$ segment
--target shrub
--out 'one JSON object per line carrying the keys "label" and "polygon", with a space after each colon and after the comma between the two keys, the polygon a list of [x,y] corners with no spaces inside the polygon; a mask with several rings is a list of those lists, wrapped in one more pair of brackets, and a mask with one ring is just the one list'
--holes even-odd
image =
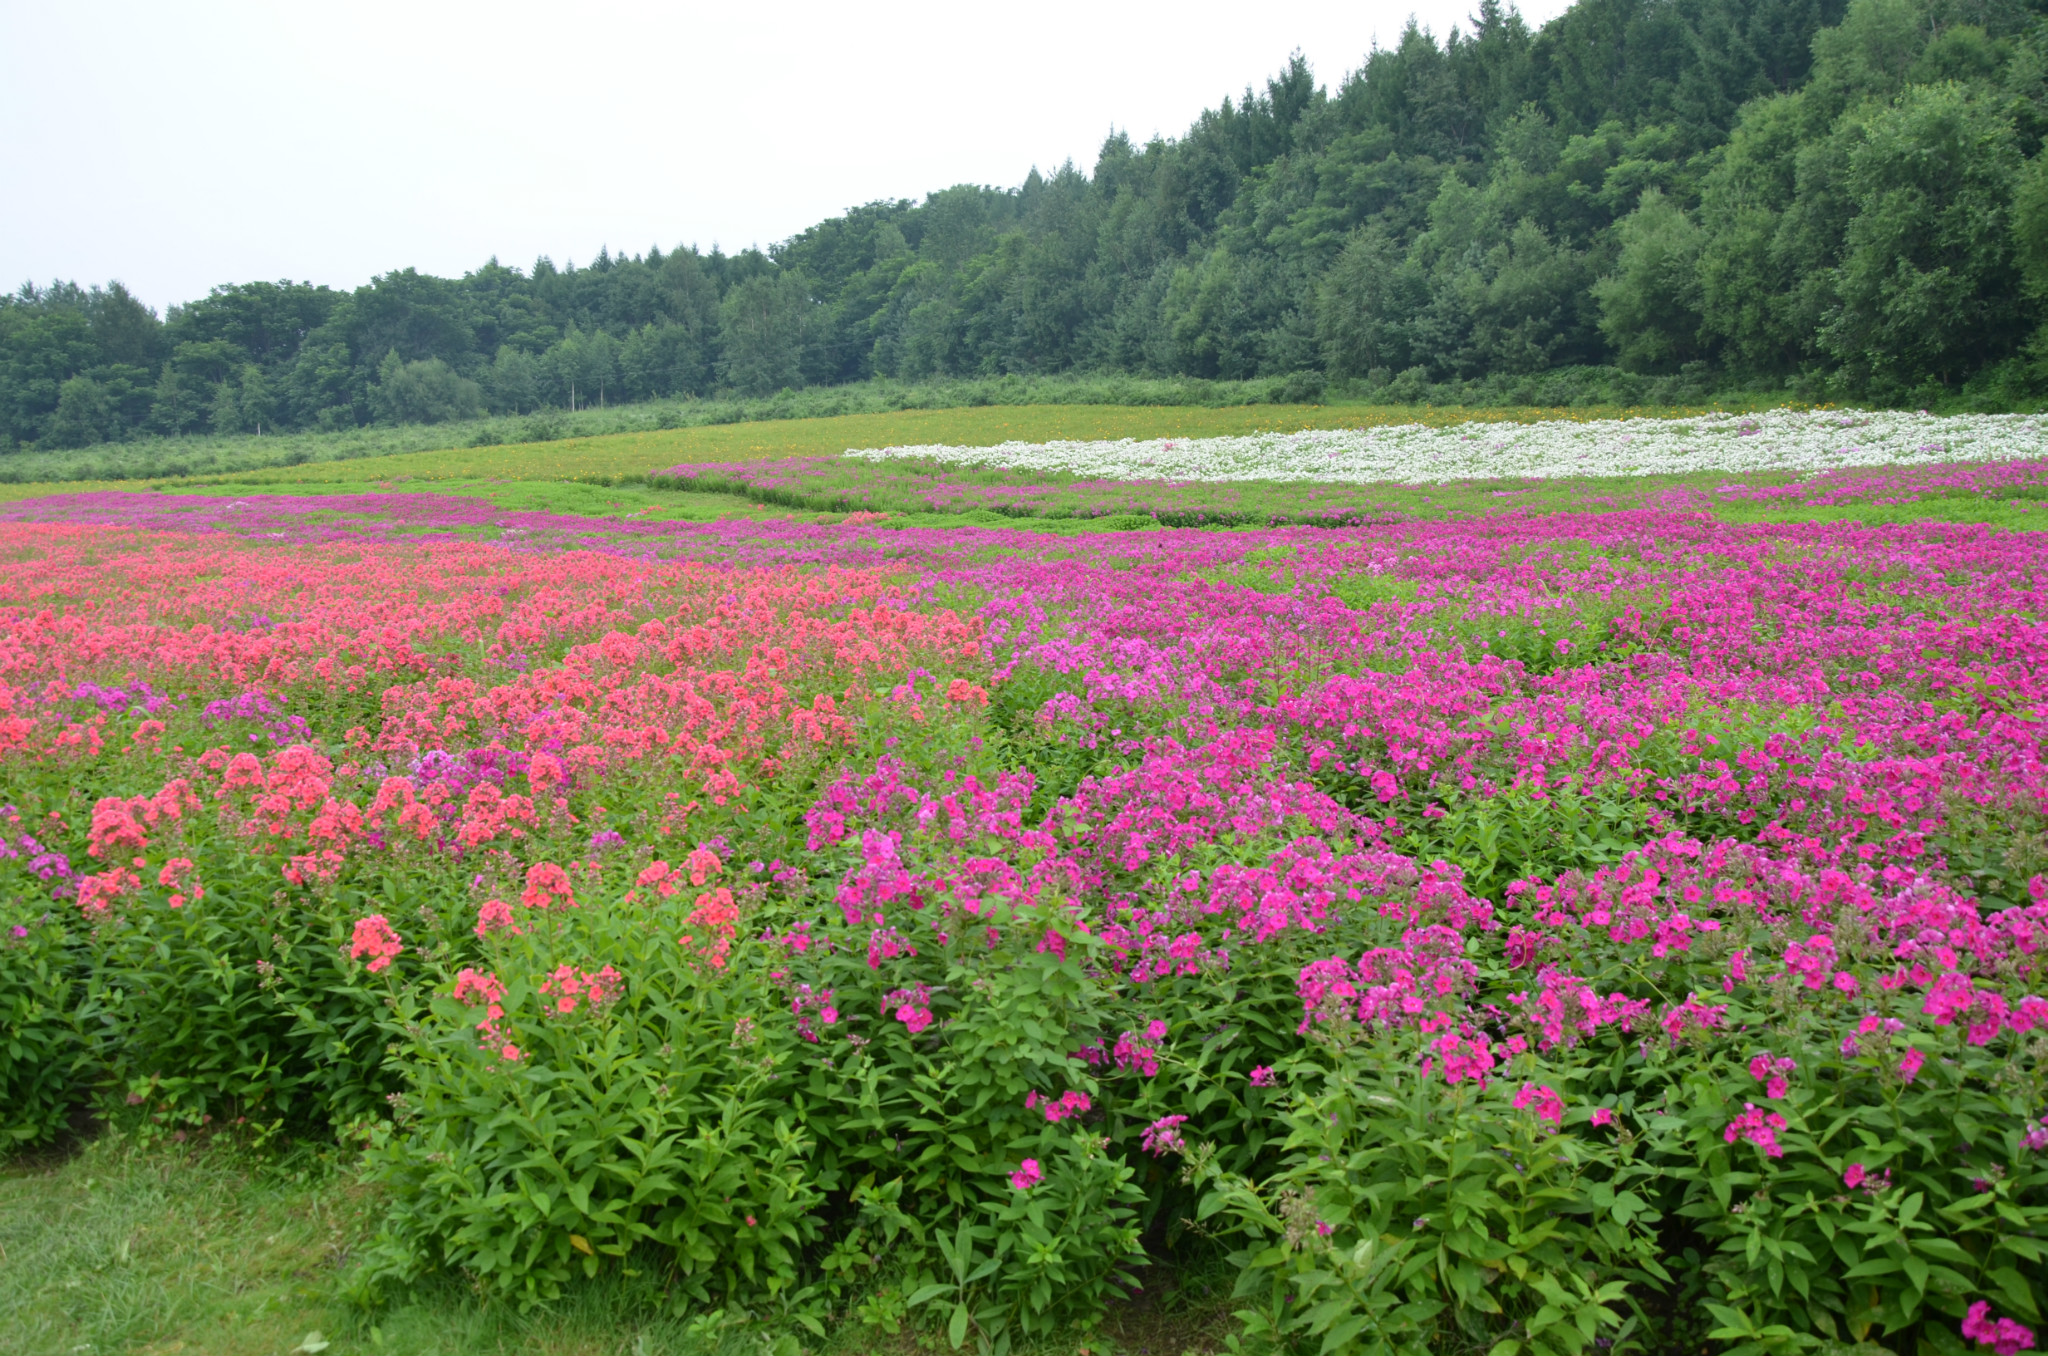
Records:
{"label": "shrub", "polygon": [[83,1100],[90,1074],[85,1062],[77,1007],[86,976],[83,958],[66,922],[50,910],[17,898],[0,909],[0,1147],[10,1150],[45,1145],[59,1133],[72,1109]]}

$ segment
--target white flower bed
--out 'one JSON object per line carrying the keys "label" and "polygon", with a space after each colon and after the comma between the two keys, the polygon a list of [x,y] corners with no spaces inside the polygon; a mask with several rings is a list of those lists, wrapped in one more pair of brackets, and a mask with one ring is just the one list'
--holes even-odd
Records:
{"label": "white flower bed", "polygon": [[1469,422],[1434,428],[1422,425],[1183,439],[1007,443],[986,447],[929,445],[847,450],[847,457],[879,461],[916,457],[1022,472],[1064,472],[1107,480],[1383,482],[1422,483],[1493,477],[1547,478],[1715,472],[1816,472],[1843,467],[1925,464],[2038,457],[2048,445],[2048,417],[2029,415],[1939,416],[1894,412],[1776,410],[1756,415],[1709,415],[1686,419],[1562,420],[1535,423]]}

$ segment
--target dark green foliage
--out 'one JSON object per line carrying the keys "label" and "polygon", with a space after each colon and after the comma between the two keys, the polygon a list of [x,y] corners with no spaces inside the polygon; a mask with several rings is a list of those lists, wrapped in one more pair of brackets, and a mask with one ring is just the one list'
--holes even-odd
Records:
{"label": "dark green foliage", "polygon": [[46,1143],[55,1136],[82,1095],[79,1080],[85,1050],[76,1009],[84,987],[85,959],[63,918],[25,900],[15,900],[0,910],[0,1067],[0,1154]]}
{"label": "dark green foliage", "polygon": [[[482,393],[477,383],[459,375],[440,357],[407,363],[401,361],[394,348],[379,366],[377,382],[370,392],[371,405],[382,421],[392,423],[437,423],[455,419],[473,418],[482,413]],[[245,423],[247,399],[243,400]]]}

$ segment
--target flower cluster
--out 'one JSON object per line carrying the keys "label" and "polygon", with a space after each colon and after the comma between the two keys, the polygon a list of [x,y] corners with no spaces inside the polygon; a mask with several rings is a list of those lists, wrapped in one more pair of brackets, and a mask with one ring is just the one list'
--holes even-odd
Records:
{"label": "flower cluster", "polygon": [[1962,1335],[1982,1345],[1992,1347],[1998,1356],[2014,1356],[2021,1351],[2031,1349],[2035,1346],[2035,1336],[2032,1330],[2007,1317],[1991,1318],[1989,1301],[1977,1301],[1970,1306],[1961,1326]]}
{"label": "flower cluster", "polygon": [[1035,1091],[1028,1094],[1024,1104],[1027,1110],[1042,1110],[1045,1120],[1055,1123],[1086,1113],[1092,1108],[1092,1102],[1088,1095],[1077,1090],[1069,1090],[1056,1099],[1042,1096]]}
{"label": "flower cluster", "polygon": [[564,963],[541,979],[540,992],[554,1000],[550,1008],[555,1014],[565,1016],[575,1013],[581,1004],[587,1003],[592,1010],[600,1009],[618,996],[623,984],[622,978],[612,966],[607,965],[595,972],[584,972]]}
{"label": "flower cluster", "polygon": [[1783,1115],[1758,1108],[1752,1103],[1747,1103],[1743,1112],[1726,1126],[1723,1139],[1731,1145],[1740,1139],[1755,1145],[1769,1158],[1783,1157],[1783,1151],[1776,1138],[1777,1132],[1787,1128],[1787,1120]]}
{"label": "flower cluster", "polygon": [[367,968],[372,974],[385,970],[404,949],[401,938],[382,914],[373,914],[357,921],[354,925],[349,953],[351,959],[370,958]]}

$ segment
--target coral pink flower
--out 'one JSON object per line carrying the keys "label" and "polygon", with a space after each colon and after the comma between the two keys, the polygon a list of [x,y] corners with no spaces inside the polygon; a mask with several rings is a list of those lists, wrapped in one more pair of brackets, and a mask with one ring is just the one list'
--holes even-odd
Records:
{"label": "coral pink flower", "polygon": [[526,908],[547,909],[556,899],[569,906],[576,903],[568,875],[564,868],[550,861],[533,864],[527,871],[525,888],[522,894],[522,903]]}
{"label": "coral pink flower", "polygon": [[479,907],[477,921],[474,930],[476,936],[483,939],[496,932],[505,932],[511,935],[523,935],[523,929],[517,925],[510,906],[502,900],[492,899],[486,901]]}
{"label": "coral pink flower", "polygon": [[352,959],[359,959],[367,955],[371,958],[367,968],[373,974],[387,968],[404,949],[399,936],[382,914],[373,914],[357,921],[354,926],[349,954]]}

